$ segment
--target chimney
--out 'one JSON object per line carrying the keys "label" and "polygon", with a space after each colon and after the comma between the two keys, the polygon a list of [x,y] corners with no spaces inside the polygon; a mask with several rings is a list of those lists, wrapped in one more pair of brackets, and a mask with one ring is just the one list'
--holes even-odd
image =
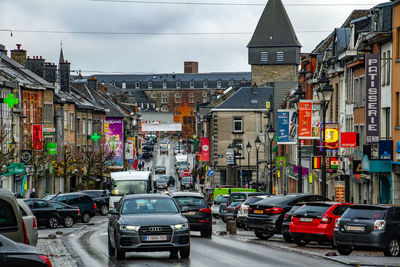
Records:
{"label": "chimney", "polygon": [[90,76],[92,77],[89,77],[87,81],[88,87],[89,87],[95,90],[98,90],[98,85],[97,78],[94,76]]}
{"label": "chimney", "polygon": [[185,61],[184,64],[184,73],[198,73],[198,62],[190,61]]}
{"label": "chimney", "polygon": [[26,65],[27,69],[28,69],[37,75],[44,79],[45,75],[45,59],[42,59],[42,57],[36,57],[34,56],[33,58],[29,58],[29,56],[26,60]]}
{"label": "chimney", "polygon": [[44,79],[50,83],[55,84],[57,77],[57,65],[56,65],[53,63],[46,62],[44,67],[45,69],[44,75]]}
{"label": "chimney", "polygon": [[26,66],[26,58],[27,54],[26,50],[21,49],[21,44],[17,44],[17,49],[11,50],[11,58],[15,61],[19,63],[20,65],[25,66]]}
{"label": "chimney", "polygon": [[0,55],[3,55],[7,56],[7,50],[6,50],[4,45],[0,44]]}
{"label": "chimney", "polygon": [[70,92],[70,64],[68,61],[64,61],[59,63],[60,82],[60,87],[62,91],[66,92]]}

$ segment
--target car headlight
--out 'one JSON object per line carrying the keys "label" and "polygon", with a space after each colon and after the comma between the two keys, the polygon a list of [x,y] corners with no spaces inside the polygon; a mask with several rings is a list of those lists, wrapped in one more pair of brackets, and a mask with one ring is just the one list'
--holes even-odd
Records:
{"label": "car headlight", "polygon": [[179,230],[188,228],[188,223],[184,223],[182,224],[177,224],[173,226],[174,229]]}
{"label": "car headlight", "polygon": [[126,225],[120,225],[120,230],[134,231],[138,231],[140,227],[141,226]]}

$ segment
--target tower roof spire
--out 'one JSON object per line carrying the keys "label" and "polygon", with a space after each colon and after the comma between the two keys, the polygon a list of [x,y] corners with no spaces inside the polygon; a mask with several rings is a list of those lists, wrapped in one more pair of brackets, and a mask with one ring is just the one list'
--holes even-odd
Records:
{"label": "tower roof spire", "polygon": [[254,32],[252,38],[247,47],[249,48],[262,47],[301,47],[289,18],[283,5],[281,0],[269,0],[261,16]]}
{"label": "tower roof spire", "polygon": [[60,45],[61,47],[60,52],[59,63],[64,63],[65,62],[64,59],[62,46],[63,44],[61,40]]}

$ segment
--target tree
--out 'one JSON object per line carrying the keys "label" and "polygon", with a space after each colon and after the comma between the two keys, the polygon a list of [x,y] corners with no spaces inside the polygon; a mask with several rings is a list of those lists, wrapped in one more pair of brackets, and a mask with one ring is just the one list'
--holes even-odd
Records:
{"label": "tree", "polygon": [[61,156],[53,161],[53,169],[56,176],[63,176],[64,178],[64,191],[66,192],[68,187],[68,183],[70,180],[71,176],[73,176],[77,171],[77,161],[76,156],[71,146],[64,145],[64,146],[61,152]]}
{"label": "tree", "polygon": [[1,125],[0,134],[0,174],[2,174],[5,170],[7,166],[15,160],[16,156],[14,152],[15,152],[15,147],[12,146],[15,145],[11,143],[14,141],[10,141],[9,138],[7,131],[5,129],[4,125]]}
{"label": "tree", "polygon": [[49,154],[46,148],[46,143],[42,142],[42,146],[43,148],[44,149],[35,151],[32,142],[30,146],[30,148],[32,157],[31,158],[28,163],[31,167],[32,179],[33,186],[37,191],[39,187],[39,182],[41,177],[39,174],[40,172],[44,172],[45,170],[48,166],[51,161],[52,155]]}

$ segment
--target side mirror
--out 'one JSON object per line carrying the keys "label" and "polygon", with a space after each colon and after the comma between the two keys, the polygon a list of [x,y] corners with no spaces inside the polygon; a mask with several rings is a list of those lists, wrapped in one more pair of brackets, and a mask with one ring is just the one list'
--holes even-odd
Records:
{"label": "side mirror", "polygon": [[191,209],[187,206],[183,206],[181,209],[181,211],[182,213],[187,212],[191,211],[189,210]]}
{"label": "side mirror", "polygon": [[115,210],[117,209],[113,208],[109,210],[109,214],[114,215],[119,215],[119,213]]}

